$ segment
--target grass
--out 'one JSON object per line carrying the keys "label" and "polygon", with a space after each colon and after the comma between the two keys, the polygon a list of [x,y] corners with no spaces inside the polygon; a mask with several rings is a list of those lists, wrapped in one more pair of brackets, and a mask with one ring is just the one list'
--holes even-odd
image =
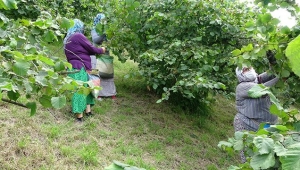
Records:
{"label": "grass", "polygon": [[41,170],[60,169],[103,169],[111,164],[115,160],[149,170],[197,170],[206,169],[210,170],[225,169],[231,165],[239,163],[237,155],[231,156],[217,148],[218,142],[233,136],[233,118],[235,114],[234,102],[218,95],[211,116],[204,118],[193,115],[189,115],[179,108],[168,103],[155,104],[159,97],[152,92],[147,90],[146,84],[142,77],[124,77],[131,72],[137,72],[137,64],[130,61],[123,64],[116,60],[114,65],[115,69],[115,81],[117,89],[117,99],[113,101],[109,98],[97,102],[93,108],[94,116],[85,120],[83,124],[75,123],[74,116],[69,113],[69,106],[59,110],[44,109],[40,108],[35,116],[29,117],[30,111],[10,104],[0,103],[1,112],[0,117],[0,169],[37,169]]}

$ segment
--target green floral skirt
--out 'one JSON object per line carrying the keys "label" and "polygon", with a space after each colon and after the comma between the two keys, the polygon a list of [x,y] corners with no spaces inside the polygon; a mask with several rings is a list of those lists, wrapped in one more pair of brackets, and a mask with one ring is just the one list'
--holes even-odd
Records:
{"label": "green floral skirt", "polygon": [[[76,93],[74,93],[72,97],[71,103],[72,105],[72,112],[77,114],[79,113],[83,113],[86,108],[87,105],[91,105],[91,106],[95,104],[94,98],[92,95],[92,94],[87,95],[87,96],[82,94]],[[88,81],[88,75],[84,68],[83,68],[79,71],[81,72],[76,73],[68,74],[68,76],[76,80],[78,80],[86,82]],[[72,69],[72,71],[76,71],[76,69]]]}

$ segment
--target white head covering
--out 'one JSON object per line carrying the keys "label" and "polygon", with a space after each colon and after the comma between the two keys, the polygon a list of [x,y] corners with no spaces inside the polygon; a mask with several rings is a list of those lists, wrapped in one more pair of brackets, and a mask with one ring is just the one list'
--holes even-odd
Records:
{"label": "white head covering", "polygon": [[236,75],[238,79],[239,83],[244,82],[253,82],[257,83],[257,74],[253,68],[252,68],[248,71],[245,73],[243,73],[243,69],[245,68],[249,68],[247,67],[242,67],[242,69],[240,69],[237,67],[235,71],[236,73]]}

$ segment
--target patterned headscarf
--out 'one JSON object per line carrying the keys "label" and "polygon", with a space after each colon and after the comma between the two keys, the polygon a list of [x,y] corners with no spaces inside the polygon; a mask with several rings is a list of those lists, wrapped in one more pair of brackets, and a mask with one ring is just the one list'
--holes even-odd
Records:
{"label": "patterned headscarf", "polygon": [[94,19],[93,25],[93,29],[95,29],[98,23],[101,23],[99,22],[105,18],[105,15],[103,13],[99,13],[99,15],[98,13]]}
{"label": "patterned headscarf", "polygon": [[84,24],[81,20],[77,19],[74,19],[74,26],[69,28],[67,32],[67,34],[65,38],[64,39],[64,44],[66,44],[68,39],[73,35],[73,34],[79,32],[77,33],[82,33],[83,35],[84,29]]}

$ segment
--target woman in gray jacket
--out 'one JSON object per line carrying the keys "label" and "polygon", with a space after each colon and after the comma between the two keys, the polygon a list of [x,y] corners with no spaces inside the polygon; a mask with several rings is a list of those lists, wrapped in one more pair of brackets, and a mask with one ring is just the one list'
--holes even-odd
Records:
{"label": "woman in gray jacket", "polygon": [[[235,131],[241,131],[245,130],[252,131],[257,131],[261,122],[267,122],[274,125],[277,121],[277,116],[270,113],[270,109],[271,103],[270,98],[267,94],[259,98],[253,98],[248,95],[248,91],[257,84],[263,84],[268,87],[272,86],[276,84],[278,80],[278,78],[265,72],[259,75],[255,71],[252,67],[243,67],[242,69],[236,68],[236,75],[238,79],[239,83],[236,88],[236,105],[237,113],[234,119],[234,125]],[[243,152],[241,152],[241,156],[242,162],[245,162],[246,160]]]}

